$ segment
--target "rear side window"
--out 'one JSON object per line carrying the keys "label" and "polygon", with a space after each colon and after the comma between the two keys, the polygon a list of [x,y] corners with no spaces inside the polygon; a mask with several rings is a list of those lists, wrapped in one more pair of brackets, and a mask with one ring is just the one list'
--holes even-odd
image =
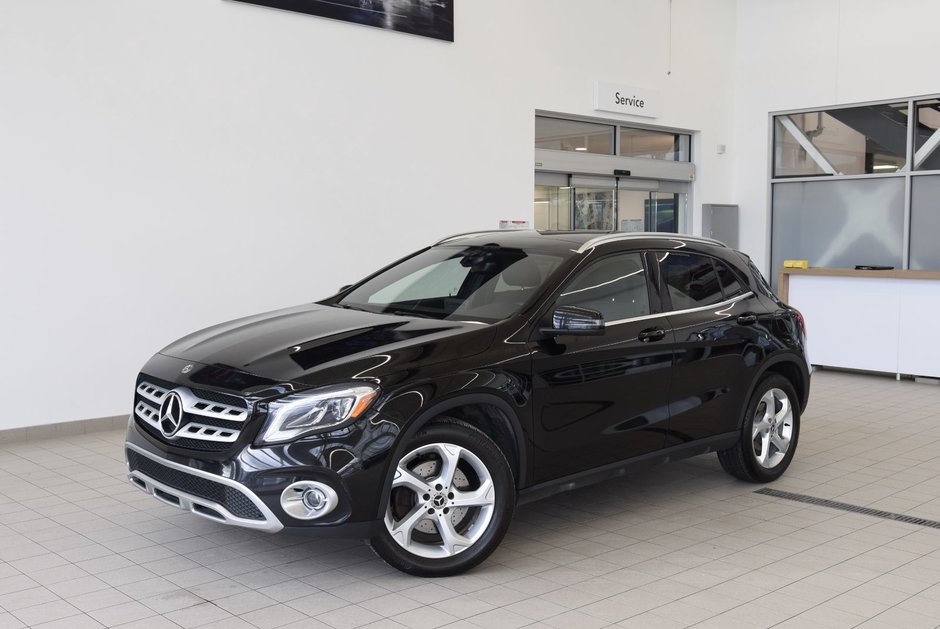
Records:
{"label": "rear side window", "polygon": [[730,299],[741,295],[745,293],[745,289],[739,276],[724,262],[716,259],[714,262],[717,274],[721,284],[726,299]]}
{"label": "rear side window", "polygon": [[557,301],[558,306],[579,306],[599,311],[607,322],[616,321],[650,314],[649,297],[646,274],[641,253],[625,253],[606,257],[589,266],[577,275],[564,289]]}
{"label": "rear side window", "polygon": [[749,270],[757,282],[758,287],[765,295],[776,299],[776,296],[770,285],[758,268],[754,265],[753,261],[745,256],[747,260]]}
{"label": "rear side window", "polygon": [[672,310],[682,310],[711,305],[720,302],[724,299],[720,282],[712,258],[703,255],[669,252],[658,254],[661,274],[672,303]]}

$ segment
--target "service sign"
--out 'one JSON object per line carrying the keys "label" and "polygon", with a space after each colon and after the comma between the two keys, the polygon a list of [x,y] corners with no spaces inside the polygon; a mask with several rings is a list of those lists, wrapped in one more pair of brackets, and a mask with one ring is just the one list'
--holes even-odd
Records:
{"label": "service sign", "polygon": [[660,93],[656,90],[596,81],[595,86],[595,95],[594,110],[654,118],[659,115],[660,101]]}

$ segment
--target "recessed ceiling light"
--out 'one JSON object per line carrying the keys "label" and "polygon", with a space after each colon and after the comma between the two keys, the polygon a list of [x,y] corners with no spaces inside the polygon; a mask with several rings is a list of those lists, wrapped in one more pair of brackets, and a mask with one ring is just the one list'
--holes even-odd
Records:
{"label": "recessed ceiling light", "polygon": [[887,164],[880,164],[882,165],[877,165],[873,166],[873,170],[896,170],[899,168],[895,165]]}
{"label": "recessed ceiling light", "polygon": [[578,151],[587,151],[587,148],[585,147],[576,147],[575,150]]}

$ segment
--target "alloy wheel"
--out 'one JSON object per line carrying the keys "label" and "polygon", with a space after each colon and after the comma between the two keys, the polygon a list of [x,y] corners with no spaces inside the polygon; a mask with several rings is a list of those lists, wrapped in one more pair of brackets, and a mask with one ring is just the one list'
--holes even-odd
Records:
{"label": "alloy wheel", "polygon": [[450,443],[431,443],[417,448],[406,454],[397,465],[392,482],[392,490],[384,521],[391,538],[408,553],[431,559],[451,557],[471,547],[485,532],[493,517],[496,493],[492,476],[479,457],[466,448]]}
{"label": "alloy wheel", "polygon": [[789,449],[793,432],[793,412],[790,400],[786,393],[778,388],[770,388],[761,398],[757,406],[752,424],[752,444],[755,460],[762,468],[771,469],[777,466],[785,457]]}

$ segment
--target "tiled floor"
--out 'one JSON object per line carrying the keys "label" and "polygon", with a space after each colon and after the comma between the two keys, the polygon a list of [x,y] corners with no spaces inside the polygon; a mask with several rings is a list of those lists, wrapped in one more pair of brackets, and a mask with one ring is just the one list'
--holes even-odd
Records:
{"label": "tiled floor", "polygon": [[[125,482],[121,431],[0,446],[0,627],[142,627],[307,628],[326,627],[577,627],[712,627],[724,629],[766,627],[937,627],[940,623],[940,530],[754,494],[758,486],[736,481],[722,472],[714,455],[665,466],[520,508],[504,544],[486,564],[466,575],[438,580],[419,580],[391,570],[359,542],[322,541],[252,532],[219,525],[161,504]],[[824,371],[817,374],[795,461],[775,488],[940,521],[940,386]]]}

